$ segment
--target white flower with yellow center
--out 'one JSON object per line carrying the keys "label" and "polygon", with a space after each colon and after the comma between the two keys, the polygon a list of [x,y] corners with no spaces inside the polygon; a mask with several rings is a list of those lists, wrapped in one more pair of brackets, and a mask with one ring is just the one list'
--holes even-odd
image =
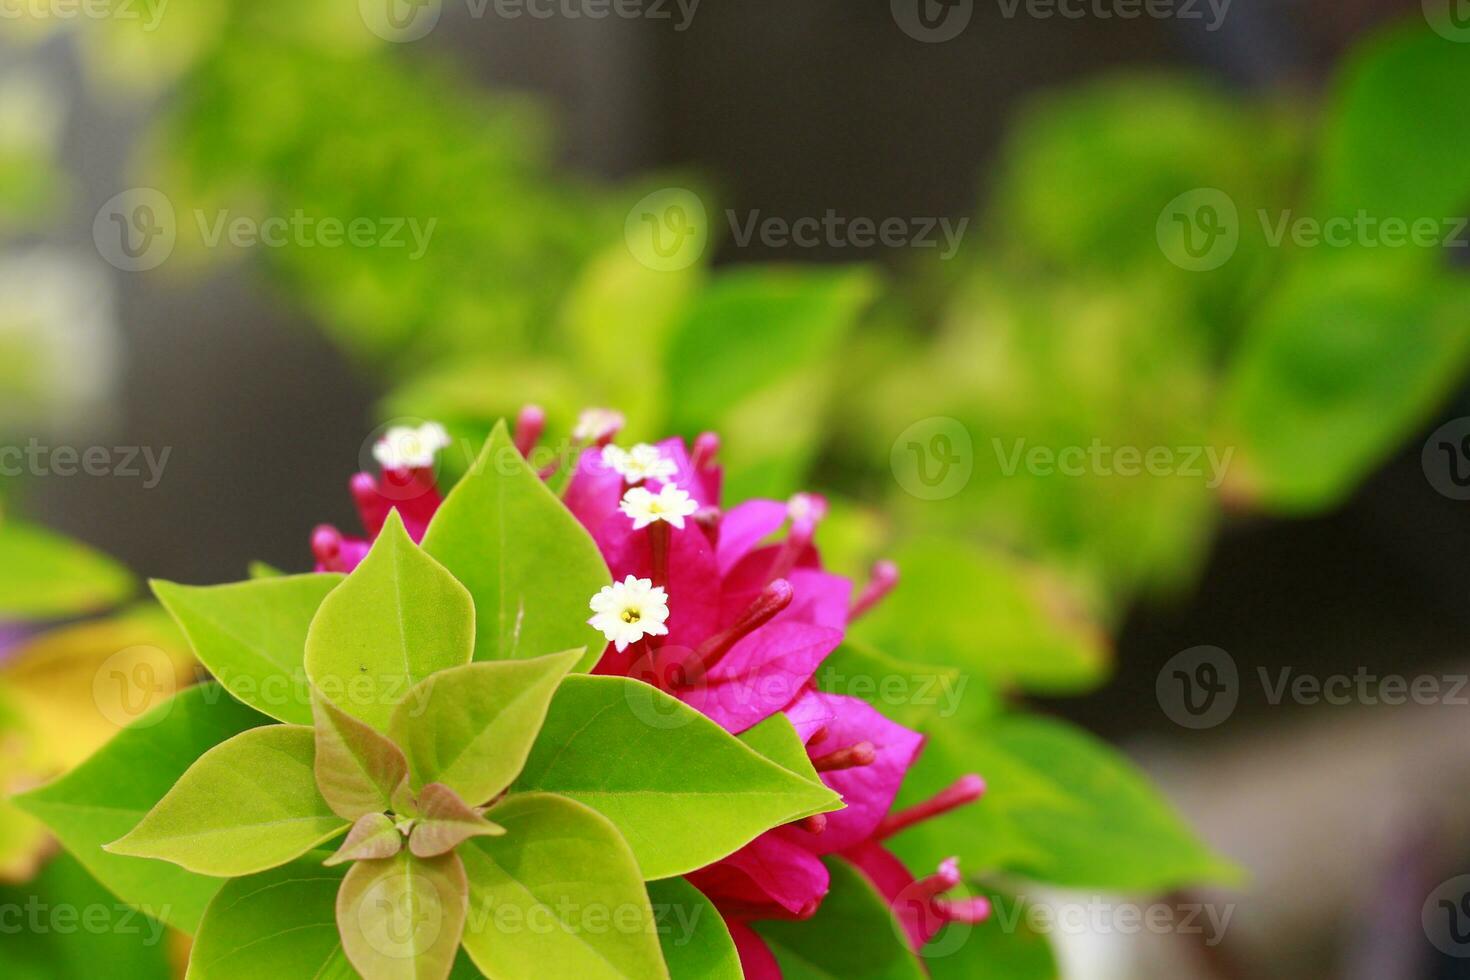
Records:
{"label": "white flower with yellow center", "polygon": [[656,495],[642,486],[630,488],[625,494],[619,506],[623,513],[633,520],[633,530],[640,530],[657,521],[663,521],[683,530],[686,518],[694,514],[700,507],[687,492],[672,484],[664,484]]}
{"label": "white flower with yellow center", "polygon": [[650,579],[642,579],[629,575],[623,581],[604,587],[590,599],[589,605],[595,614],[587,621],[589,625],[598,630],[621,652],[646,635],[666,635],[668,630],[665,624],[669,613],[666,589],[662,587],[654,587]]}
{"label": "white flower with yellow center", "polygon": [[392,470],[432,467],[437,452],[450,446],[451,441],[444,427],[436,422],[426,422],[418,426],[393,426],[374,444],[373,451],[374,457],[383,468]]}
{"label": "white flower with yellow center", "polygon": [[595,442],[618,432],[625,425],[625,418],[619,411],[603,408],[590,408],[581,412],[572,434],[574,439],[585,442]]}
{"label": "white flower with yellow center", "polygon": [[637,444],[628,451],[611,444],[603,448],[602,455],[603,463],[618,473],[630,484],[638,484],[648,479],[669,480],[677,471],[677,464],[651,444]]}

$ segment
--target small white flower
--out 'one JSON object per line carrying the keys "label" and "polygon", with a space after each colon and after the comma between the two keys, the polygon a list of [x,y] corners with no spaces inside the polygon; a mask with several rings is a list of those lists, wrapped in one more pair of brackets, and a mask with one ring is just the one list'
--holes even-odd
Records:
{"label": "small white flower", "polygon": [[621,652],[646,635],[666,635],[668,630],[665,624],[669,613],[666,590],[662,587],[653,587],[651,579],[640,579],[628,574],[624,581],[604,587],[590,599],[589,606],[594,613],[587,623],[597,629]]}
{"label": "small white flower", "polygon": [[426,422],[416,427],[404,426],[393,426],[374,444],[373,451],[374,457],[383,468],[392,470],[429,467],[433,465],[436,452],[451,445],[449,436],[443,426],[436,422]]}
{"label": "small white flower", "polygon": [[685,525],[684,519],[697,511],[699,506],[687,492],[672,484],[664,484],[656,495],[643,487],[633,487],[626,492],[619,506],[623,513],[632,519],[634,530],[639,530],[657,521],[664,521],[682,530]]}
{"label": "small white flower", "polygon": [[630,484],[640,483],[648,479],[669,480],[677,471],[677,464],[653,445],[640,443],[628,450],[612,445],[605,446],[602,452],[603,463],[621,475]]}
{"label": "small white flower", "polygon": [[625,418],[621,413],[614,410],[602,408],[589,408],[580,413],[572,434],[575,439],[587,442],[595,442],[620,430],[625,425]]}

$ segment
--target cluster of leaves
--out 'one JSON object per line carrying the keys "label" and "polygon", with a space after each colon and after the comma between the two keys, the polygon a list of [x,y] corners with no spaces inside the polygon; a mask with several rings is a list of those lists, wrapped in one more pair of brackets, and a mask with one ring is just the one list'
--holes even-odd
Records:
{"label": "cluster of leaves", "polygon": [[[1450,247],[1383,244],[1371,227],[1339,244],[1298,244],[1290,228],[1304,219],[1325,227],[1331,218],[1425,221],[1448,237],[1470,201],[1470,182],[1453,162],[1465,155],[1464,107],[1447,94],[1470,83],[1470,66],[1459,49],[1417,24],[1374,37],[1343,64],[1319,116],[1297,106],[1226,94],[1189,78],[1147,76],[1105,81],[1048,97],[1022,117],[1002,154],[988,224],[991,234],[932,290],[904,297],[896,322],[922,323],[870,341],[870,359],[892,361],[895,350],[919,351],[852,400],[851,456],[873,459],[905,424],[928,415],[959,419],[975,437],[973,477],[963,493],[943,502],[894,497],[915,522],[939,528],[975,528],[1064,569],[1105,607],[1117,608],[1141,590],[1173,589],[1191,579],[1223,509],[1303,516],[1334,506],[1429,417],[1464,373],[1470,350],[1470,286]],[[1112,447],[1201,447],[1226,463],[1212,472],[1207,455],[1195,454],[1193,471],[1127,476],[1093,470],[1072,478],[1015,465],[1017,451],[1092,445]],[[1218,267],[1198,271],[1174,265],[1183,228],[1159,224],[1170,202],[1201,187],[1225,195],[1237,210],[1235,251]]]}
{"label": "cluster of leaves", "polygon": [[[591,539],[524,461],[509,468],[491,443],[479,465],[449,495],[419,548],[394,516],[352,575],[273,576],[208,588],[154,584],[216,682],[189,688],[130,726],[78,769],[20,799],[98,879],[127,901],[195,936],[189,976],[221,978],[355,969],[363,976],[532,975],[662,976],[677,964],[724,964],[714,975],[738,976],[733,947],[718,915],[678,881],[655,886],[661,904],[679,903],[693,936],[657,929],[646,882],[672,878],[718,860],[768,829],[842,805],[812,772],[788,767],[795,732],[766,728],[737,739],[691,708],[635,680],[581,675],[602,648],[583,616],[587,597],[610,580]],[[317,850],[346,832],[334,856]]]}

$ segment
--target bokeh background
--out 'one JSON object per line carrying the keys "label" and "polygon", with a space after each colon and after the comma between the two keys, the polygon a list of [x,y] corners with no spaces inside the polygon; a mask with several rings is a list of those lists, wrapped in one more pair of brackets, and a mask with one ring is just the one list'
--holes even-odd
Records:
{"label": "bokeh background", "polygon": [[[250,559],[305,570],[312,526],[353,521],[345,484],[385,419],[435,416],[468,437],[527,400],[545,404],[562,432],[582,403],[616,402],[641,430],[721,428],[752,492],[830,492],[851,554],[912,536],[976,542],[979,566],[934,596],[963,609],[975,589],[1044,588],[1054,633],[1016,626],[1003,675],[1038,705],[1125,747],[1208,839],[1253,875],[1245,889],[1174,896],[1233,910],[1223,941],[1086,929],[1054,936],[1065,977],[1450,977],[1470,973],[1427,936],[1420,908],[1435,887],[1470,869],[1470,699],[1464,599],[1470,526],[1456,476],[1469,430],[1470,234],[1428,247],[1383,248],[1356,231],[1344,246],[1272,244],[1256,215],[1432,217],[1450,231],[1470,208],[1470,14],[1461,0],[1246,0],[1124,20],[1113,3],[1053,8],[979,1],[931,10],[970,19],[943,42],[905,31],[900,2],[703,3],[665,18],[512,17],[446,0],[423,38],[378,37],[362,4],[174,1],[179,7],[136,4],[160,29],[142,34],[116,19],[8,17],[0,29],[0,372],[9,439],[168,451],[160,480],[32,473],[6,483],[10,507],[150,575],[194,583],[239,579]],[[386,249],[208,247],[192,227],[192,208],[235,215],[417,216],[437,223],[422,261]],[[1233,453],[1218,487],[1196,477],[1003,471],[1015,439],[1034,446],[1212,447]],[[832,238],[810,248],[736,236],[731,223],[823,217],[966,222],[958,252]],[[107,239],[109,205],[135,187],[160,190],[176,213],[176,243],[155,268],[129,272]],[[1442,695],[1406,705],[1271,695],[1282,668],[1307,677],[1433,677]],[[693,199],[708,215],[708,246],[659,269],[632,240],[641,212]],[[1170,206],[1202,188],[1234,204],[1239,241],[1217,265],[1171,236]],[[1234,709],[1195,728],[1182,723],[1169,680],[1181,654],[1234,670]],[[964,479],[936,490],[905,461],[913,441],[941,457],[961,431]]]}

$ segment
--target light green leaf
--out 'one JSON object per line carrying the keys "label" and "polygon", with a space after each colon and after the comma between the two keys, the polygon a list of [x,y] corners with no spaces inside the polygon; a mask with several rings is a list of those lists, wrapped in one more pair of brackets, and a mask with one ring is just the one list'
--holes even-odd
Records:
{"label": "light green leaf", "polygon": [[370,726],[341,711],[316,692],[313,699],[315,750],[314,768],[317,787],[331,809],[346,820],[354,820],[366,814],[384,812],[392,808],[393,794],[408,777],[408,763],[400,747]]}
{"label": "light green leaf", "polygon": [[451,974],[465,924],[468,891],[465,869],[458,854],[452,853],[429,859],[418,858],[405,850],[386,860],[356,862],[347,873],[337,897],[337,921],[343,948],[353,966],[369,980],[442,980]]}
{"label": "light green leaf", "polygon": [[208,749],[241,732],[266,724],[270,720],[227,696],[219,685],[210,683],[189,688],[129,725],[87,761],[52,783],[17,798],[17,804],[46,823],[64,845],[100,881],[122,899],[186,932],[194,932],[209,900],[220,889],[221,880],[197,875],[169,863],[105,853],[101,846],[132,829]]}
{"label": "light green leaf", "polygon": [[587,626],[589,598],[612,581],[607,567],[590,536],[519,455],[502,420],[491,435],[473,469],[455,487],[438,510],[423,540],[424,549],[464,583],[473,597],[478,620],[474,660],[528,659],[549,651],[586,648],[580,667],[591,667],[606,644],[600,633]]}
{"label": "light green leaf", "polygon": [[847,640],[822,663],[813,679],[823,692],[860,698],[907,727],[926,730],[934,721],[959,715],[977,719],[991,716],[1002,707],[998,694],[986,678],[956,668],[897,659],[859,640]]}
{"label": "light green leaf", "polygon": [[351,861],[383,859],[394,856],[402,849],[404,841],[403,836],[394,820],[383,813],[366,813],[357,819],[340,847],[331,857],[322,862],[324,866],[331,867]]}
{"label": "light green leaf", "polygon": [[743,975],[738,952],[719,911],[701,892],[682,878],[671,878],[648,883],[648,893],[656,919],[661,948],[672,980],[742,980]]}
{"label": "light green leaf", "polygon": [[187,980],[243,980],[249,978],[313,977],[317,980],[359,980],[343,953],[335,913],[336,896],[343,880],[344,870],[324,867],[318,862],[305,859],[264,872],[226,882],[205,914],[190,954]]}
{"label": "light green leaf", "polygon": [[161,580],[149,581],[154,593],[183,630],[198,659],[236,698],[279,720],[295,724],[311,724],[312,715],[303,661],[306,637],[311,620],[327,594],[344,579],[339,574],[314,574],[255,580],[208,587],[185,586]]}
{"label": "light green leaf", "polygon": [[804,921],[772,921],[756,923],[756,930],[776,954],[784,980],[926,980],[926,975],[903,937],[902,929],[884,900],[868,881],[847,862],[830,857],[826,862],[831,878],[829,893],[814,916]]}
{"label": "light green leaf", "polygon": [[[894,555],[902,574],[897,588],[854,627],[853,634],[905,659],[934,662],[974,672],[997,683],[1015,683],[1028,690],[1049,693],[1068,693],[1093,687],[1106,675],[1111,658],[1107,635],[1062,589],[1061,583],[1048,580],[1038,571],[1001,552],[948,540],[932,539],[909,542]],[[977,632],[976,622],[986,625]]]}
{"label": "light green leaf", "polygon": [[510,784],[519,772],[543,722],[547,708],[560,680],[582,657],[581,649],[526,660],[471,663],[435,674],[416,686],[396,709],[389,727],[393,737],[408,755],[415,787],[434,782],[445,783],[473,806],[485,803]]}
{"label": "light green leaf", "polygon": [[285,572],[266,562],[257,560],[249,562],[247,568],[248,578],[254,580],[283,577],[287,576]]}
{"label": "light green leaf", "polygon": [[0,516],[0,619],[17,620],[54,618],[97,611],[124,601],[133,591],[135,584],[130,572],[111,559],[81,544],[42,528]]}
{"label": "light green leaf", "polygon": [[464,841],[473,837],[502,835],[506,832],[504,828],[488,820],[475,809],[464,802],[453,790],[441,783],[429,783],[417,798],[418,819],[414,821],[409,842],[411,853],[422,858],[434,857],[451,851]]}
{"label": "light green leaf", "polygon": [[667,976],[648,901],[635,859],[613,825],[598,813],[566,798],[537,793],[509,797],[487,815],[508,830],[504,837],[478,838],[460,849],[469,879],[472,913],[464,937],[464,945],[480,970],[490,977],[576,977],[585,980],[649,980]]}
{"label": "light green leaf", "polygon": [[469,593],[449,572],[411,541],[395,509],[362,563],[323,601],[308,631],[305,648],[305,668],[314,686],[346,712],[386,733],[393,710],[411,687],[435,672],[468,663],[473,649],[475,614]]}
{"label": "light green leaf", "polygon": [[165,859],[197,873],[225,877],[247,875],[288,862],[346,829],[346,822],[331,811],[317,789],[313,773],[313,729],[304,726],[272,725],[248,730],[207,751],[180,778],[178,782],[128,834],[104,848],[112,854]]}
{"label": "light green leaf", "polygon": [[1075,727],[1041,717],[1010,715],[972,729],[935,732],[900,792],[899,808],[928,797],[966,770],[982,774],[989,788],[984,799],[895,835],[889,844],[911,867],[928,869],[952,854],[960,855],[962,867],[971,872],[998,870],[1067,887],[1149,892],[1202,883],[1236,884],[1241,880],[1239,869],[1201,842],[1174,809],[1135,766],[1110,747]]}
{"label": "light green leaf", "polygon": [[687,873],[730,854],[766,830],[817,813],[841,808],[836,795],[760,755],[698,712],[646,684],[626,678],[574,675],[565,679],[554,698],[539,737],[513,790],[558,792],[595,808],[617,826],[637,857],[646,879],[657,879]]}
{"label": "light green leaf", "polygon": [[739,740],[772,762],[812,782],[820,784],[820,778],[813,765],[799,734],[785,714],[779,712],[739,734]]}

